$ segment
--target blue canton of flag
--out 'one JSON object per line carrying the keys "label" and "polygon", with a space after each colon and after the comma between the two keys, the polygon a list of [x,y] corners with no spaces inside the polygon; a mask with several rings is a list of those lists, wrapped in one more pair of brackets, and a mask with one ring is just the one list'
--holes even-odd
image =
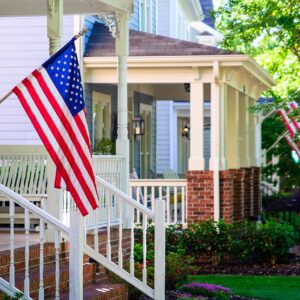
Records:
{"label": "blue canton of flag", "polygon": [[46,62],[43,66],[47,71],[52,80],[56,87],[59,91],[62,97],[66,103],[72,114],[74,116],[85,107],[83,97],[83,89],[81,83],[81,79],[78,60],[74,43],[72,43],[64,52],[58,55],[55,60],[50,60]]}

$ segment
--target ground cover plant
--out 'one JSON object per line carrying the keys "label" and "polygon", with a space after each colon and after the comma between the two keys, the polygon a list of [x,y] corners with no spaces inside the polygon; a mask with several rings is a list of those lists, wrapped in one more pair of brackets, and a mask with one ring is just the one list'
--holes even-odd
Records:
{"label": "ground cover plant", "polygon": [[191,276],[188,278],[188,282],[204,282],[217,285],[225,286],[231,290],[233,294],[237,294],[243,296],[266,300],[300,300],[300,276],[266,276],[224,275],[226,276],[218,275],[202,275],[200,276]]}

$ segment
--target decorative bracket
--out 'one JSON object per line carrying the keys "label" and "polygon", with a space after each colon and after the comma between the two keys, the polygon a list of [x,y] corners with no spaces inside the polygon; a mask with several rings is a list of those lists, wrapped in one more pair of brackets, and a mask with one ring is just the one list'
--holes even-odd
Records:
{"label": "decorative bracket", "polygon": [[55,6],[56,0],[48,0],[48,4],[49,12],[50,16],[53,17],[55,12]]}
{"label": "decorative bracket", "polygon": [[98,14],[98,17],[103,20],[104,24],[109,28],[109,32],[110,32],[113,38],[119,37],[120,35],[120,21],[119,14],[115,12],[116,13],[102,13]]}

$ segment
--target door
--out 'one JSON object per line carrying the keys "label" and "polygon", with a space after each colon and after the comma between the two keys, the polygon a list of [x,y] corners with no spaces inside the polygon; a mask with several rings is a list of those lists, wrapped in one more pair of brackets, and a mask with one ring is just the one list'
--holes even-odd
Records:
{"label": "door", "polygon": [[141,104],[140,107],[140,115],[143,120],[144,118],[145,124],[145,131],[144,135],[141,136],[141,140],[140,165],[140,170],[141,178],[151,178],[152,176],[152,121],[152,107],[151,105]]}

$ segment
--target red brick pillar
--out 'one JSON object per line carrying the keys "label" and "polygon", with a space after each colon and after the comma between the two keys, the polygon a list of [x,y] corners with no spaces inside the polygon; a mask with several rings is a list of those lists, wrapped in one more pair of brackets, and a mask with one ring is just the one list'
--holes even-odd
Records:
{"label": "red brick pillar", "polygon": [[244,190],[245,181],[244,183],[245,177],[245,170],[243,169],[233,169],[229,171],[231,171],[233,175],[233,220],[236,221],[240,221],[244,219],[244,207],[245,189]]}
{"label": "red brick pillar", "polygon": [[220,174],[220,189],[221,207],[220,212],[221,210],[221,218],[227,223],[231,223],[233,220],[233,202],[234,180],[234,173],[230,170],[226,170],[228,171],[221,171]]}
{"label": "red brick pillar", "polygon": [[187,203],[187,207],[188,223],[193,223],[198,222],[204,220],[213,219],[214,215],[214,207],[213,176],[213,171],[187,171],[186,175],[187,177],[187,190],[188,196]]}
{"label": "red brick pillar", "polygon": [[252,167],[253,177],[253,215],[256,216],[260,215],[261,211],[261,196],[260,192],[261,174],[261,169],[258,167]]}
{"label": "red brick pillar", "polygon": [[244,219],[248,219],[251,215],[251,211],[253,206],[253,197],[252,193],[253,191],[252,172],[252,168],[244,168],[245,172],[244,187]]}

